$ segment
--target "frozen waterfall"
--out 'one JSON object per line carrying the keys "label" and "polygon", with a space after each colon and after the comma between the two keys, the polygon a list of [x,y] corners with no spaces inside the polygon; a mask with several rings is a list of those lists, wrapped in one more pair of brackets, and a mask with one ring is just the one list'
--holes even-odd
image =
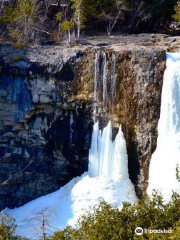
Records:
{"label": "frozen waterfall", "polygon": [[36,240],[39,240],[38,234],[41,224],[41,214],[43,210],[48,218],[48,223],[47,234],[51,235],[54,231],[65,228],[68,224],[75,225],[79,217],[83,214],[92,209],[93,206],[103,200],[111,204],[112,206],[121,208],[123,202],[135,203],[137,199],[133,185],[129,178],[128,169],[128,162],[126,150],[126,144],[121,127],[113,143],[112,138],[112,127],[110,121],[101,133],[99,129],[99,125],[97,121],[94,125],[92,138],[92,142],[89,154],[89,169],[88,173],[85,173],[80,177],[75,178],[55,192],[39,198],[28,203],[21,207],[11,210],[6,208],[6,212],[16,219],[17,227],[17,234]]}
{"label": "frozen waterfall", "polygon": [[97,177],[101,175],[108,177],[115,180],[120,176],[129,177],[128,174],[128,160],[126,148],[126,144],[123,133],[121,127],[120,127],[117,135],[114,142],[112,140],[112,126],[110,121],[107,126],[108,127],[105,127],[103,131],[99,130],[99,123],[97,122],[94,126],[93,131],[91,147],[89,153],[89,173],[90,177]]}
{"label": "frozen waterfall", "polygon": [[160,117],[158,125],[158,134],[157,147],[153,155],[150,163],[149,176],[149,184],[147,192],[150,194],[152,193],[153,189],[159,191],[167,202],[170,199],[173,191],[176,192],[180,192],[180,182],[176,178],[178,172],[177,171],[180,167],[180,53],[167,53],[166,58],[166,69],[164,75],[162,94],[161,104],[161,108]]}

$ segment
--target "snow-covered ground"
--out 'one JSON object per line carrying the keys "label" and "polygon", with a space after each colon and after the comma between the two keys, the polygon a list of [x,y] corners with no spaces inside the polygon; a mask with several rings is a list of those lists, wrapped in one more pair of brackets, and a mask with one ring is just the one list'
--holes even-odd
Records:
{"label": "snow-covered ground", "polygon": [[153,155],[150,163],[149,176],[149,184],[147,192],[151,195],[153,189],[160,191],[166,201],[169,201],[172,195],[172,192],[180,192],[180,182],[176,179],[177,173],[177,167],[180,171],[180,53],[167,53],[166,58],[167,58],[166,63],[167,67],[164,76],[162,93],[161,106],[160,119],[158,125],[158,134],[157,147]]}
{"label": "snow-covered ground", "polygon": [[120,128],[118,133],[114,142],[112,140],[112,129],[110,121],[108,125],[103,131],[102,135],[97,122],[94,126],[91,147],[90,151],[89,172],[84,174],[80,177],[75,178],[57,191],[51,194],[39,198],[26,204],[19,208],[11,210],[6,208],[6,212],[16,219],[17,227],[17,234],[34,239],[32,240],[39,239],[40,229],[42,222],[42,211],[44,211],[45,219],[46,217],[47,233],[50,235],[56,230],[64,229],[68,224],[75,225],[80,216],[93,208],[93,206],[103,200],[111,204],[112,206],[121,208],[123,201],[134,203],[138,200],[135,193],[134,187],[129,178],[128,169],[128,163],[125,140],[121,128]]}
{"label": "snow-covered ground", "polygon": [[86,173],[82,176],[74,179],[67,184],[59,190],[51,194],[42,197],[30,202],[19,208],[12,210],[7,210],[5,211],[16,219],[17,226],[17,234],[28,237],[33,239],[38,239],[40,231],[42,215],[40,211],[44,211],[47,222],[47,226],[48,234],[52,234],[54,230],[64,229],[68,224],[73,225],[75,224],[79,216],[91,209],[96,204],[102,200],[104,200],[115,206],[121,207],[123,201],[134,202],[136,199],[134,192],[133,186],[129,187],[131,184],[130,180],[120,178],[115,181],[111,179],[102,176],[94,178],[90,178]]}

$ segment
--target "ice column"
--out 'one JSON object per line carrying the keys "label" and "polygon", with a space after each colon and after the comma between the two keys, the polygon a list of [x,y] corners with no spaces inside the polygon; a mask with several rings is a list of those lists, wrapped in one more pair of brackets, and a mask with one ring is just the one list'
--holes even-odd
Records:
{"label": "ice column", "polygon": [[128,177],[129,177],[128,170],[128,159],[126,147],[126,143],[124,137],[121,127],[120,127],[117,135],[114,142],[112,139],[112,126],[110,121],[107,126],[104,128],[102,134],[99,128],[99,124],[98,122],[94,124],[93,130],[91,147],[89,153],[89,175],[92,177],[97,177],[101,175],[108,177],[115,180],[116,179],[121,176]]}

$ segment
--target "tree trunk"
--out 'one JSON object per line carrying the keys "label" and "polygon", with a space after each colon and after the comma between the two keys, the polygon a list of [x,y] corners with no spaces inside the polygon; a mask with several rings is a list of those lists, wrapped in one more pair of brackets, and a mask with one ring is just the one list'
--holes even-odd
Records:
{"label": "tree trunk", "polygon": [[44,212],[42,212],[42,240],[46,240],[45,226],[45,219]]}
{"label": "tree trunk", "polygon": [[80,35],[81,21],[81,2],[82,1],[78,0],[77,15],[77,41],[81,40],[80,39]]}
{"label": "tree trunk", "polygon": [[71,34],[69,29],[68,31],[68,38],[69,44],[71,41]]}
{"label": "tree trunk", "polygon": [[78,14],[78,18],[77,31],[77,41],[81,40],[80,39],[80,8]]}

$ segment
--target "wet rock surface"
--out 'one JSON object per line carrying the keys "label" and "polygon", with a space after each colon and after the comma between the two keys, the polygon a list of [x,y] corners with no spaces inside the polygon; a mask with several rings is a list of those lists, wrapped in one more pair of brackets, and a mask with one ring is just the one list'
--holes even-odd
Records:
{"label": "wet rock surface", "polygon": [[[111,38],[99,37],[87,37],[82,40],[82,45],[71,47],[65,45],[59,46],[46,46],[36,47],[24,50],[15,49],[9,44],[0,45],[0,183],[0,208],[19,206],[31,200],[56,190],[71,179],[87,170],[88,164],[88,152],[90,145],[93,120],[99,116],[103,126],[111,118],[116,133],[118,125],[122,124],[127,143],[130,177],[135,185],[138,196],[145,192],[148,181],[148,169],[151,156],[156,147],[157,135],[157,124],[159,119],[161,94],[165,64],[165,51],[176,51],[179,47],[179,37],[170,37],[166,35],[152,35],[115,36]],[[98,50],[106,55],[107,80],[107,90],[100,86],[98,90],[99,98],[95,104],[94,91],[94,68],[95,54]],[[116,73],[115,92],[112,92],[112,78]],[[116,62],[116,67],[114,71],[111,63],[115,56]],[[106,97],[106,102],[104,107],[103,90]]]}

